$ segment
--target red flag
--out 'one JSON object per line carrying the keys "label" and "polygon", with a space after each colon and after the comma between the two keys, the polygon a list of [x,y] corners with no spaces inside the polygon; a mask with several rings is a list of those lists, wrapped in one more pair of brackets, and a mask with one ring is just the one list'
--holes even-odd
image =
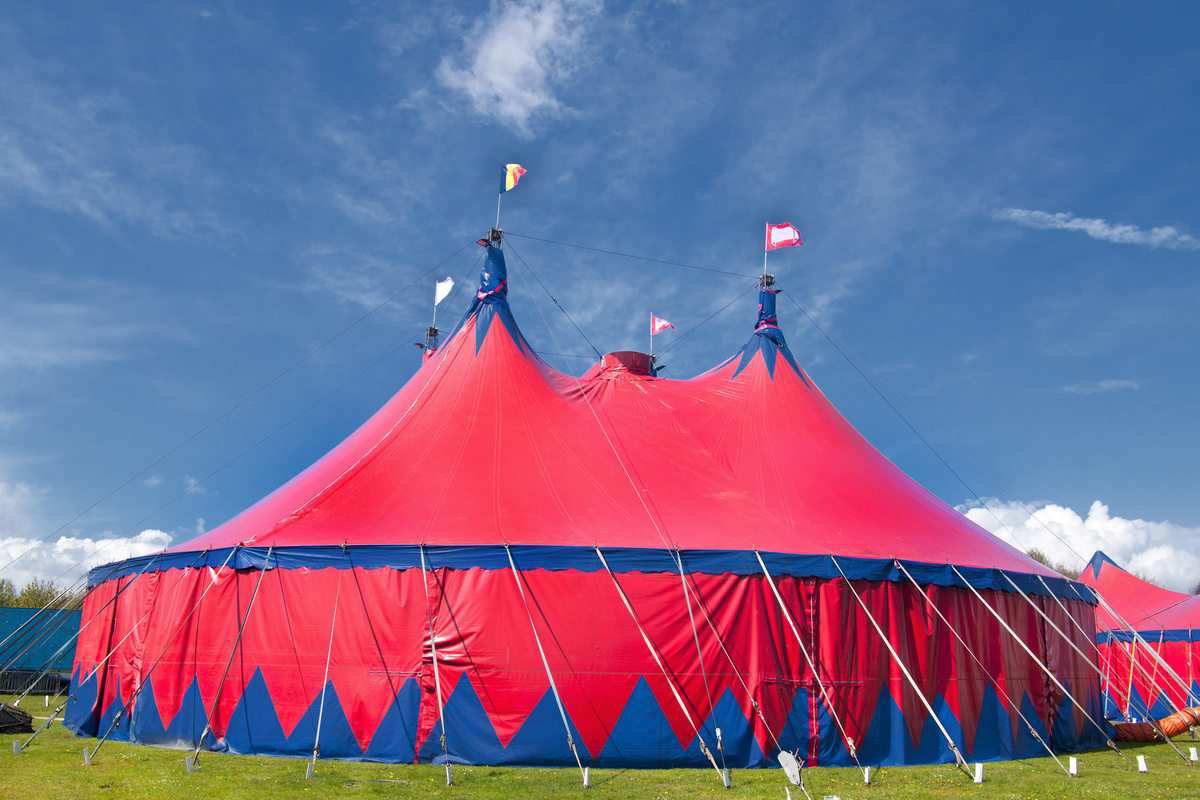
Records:
{"label": "red flag", "polygon": [[674,325],[667,320],[658,318],[652,314],[651,317],[651,334],[653,335],[661,332],[669,328],[674,328]]}
{"label": "red flag", "polygon": [[788,222],[783,224],[767,224],[766,249],[768,251],[783,247],[802,245],[800,231]]}

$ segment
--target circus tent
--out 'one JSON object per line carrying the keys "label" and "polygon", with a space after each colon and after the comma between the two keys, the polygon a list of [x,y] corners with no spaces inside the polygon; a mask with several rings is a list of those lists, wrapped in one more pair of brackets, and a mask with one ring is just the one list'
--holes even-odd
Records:
{"label": "circus tent", "polygon": [[1182,707],[1200,707],[1200,597],[1172,591],[1149,582],[1123,569],[1104,553],[1097,550],[1079,580],[1092,588],[1104,599],[1104,605],[1097,609],[1097,636],[1103,672],[1104,705],[1106,716],[1111,719],[1160,718],[1176,713]]}
{"label": "circus tent", "polygon": [[93,569],[66,720],[79,734],[238,753],[482,764],[742,767],[766,765],[783,750],[813,765],[903,764],[1027,757],[1103,744],[1091,594],[989,535],[920,487],[869,445],[828,401],[790,352],[775,316],[776,290],[764,279],[755,330],[739,353],[695,379],[666,380],[643,353],[611,352],[579,378],[548,367],[521,333],[507,300],[507,272],[502,248],[489,245],[477,297],[457,328],[386,405],[338,447],[258,504],[201,537],[162,553]]}

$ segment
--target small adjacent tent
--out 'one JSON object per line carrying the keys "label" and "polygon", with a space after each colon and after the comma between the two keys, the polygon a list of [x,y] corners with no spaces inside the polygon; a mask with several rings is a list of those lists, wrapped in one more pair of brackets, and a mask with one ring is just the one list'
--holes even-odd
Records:
{"label": "small adjacent tent", "polygon": [[1110,719],[1161,718],[1173,714],[1180,708],[1200,706],[1200,597],[1168,590],[1144,580],[1122,568],[1103,552],[1097,550],[1079,580],[1092,587],[1108,604],[1097,609],[1097,636],[1103,673],[1105,715]]}
{"label": "small adjacent tent", "polygon": [[406,762],[643,767],[767,765],[781,751],[795,752],[810,765],[905,764],[1026,757],[1101,745],[1099,670],[1085,654],[1096,632],[1091,595],[977,527],[911,480],[866,442],[829,402],[794,358],[775,317],[776,292],[764,281],[755,329],[738,354],[691,380],[664,380],[643,353],[611,352],[579,378],[556,371],[534,352],[509,309],[504,251],[489,245],[477,297],[456,330],[382,409],[333,451],[265,499],[218,528],[163,553],[99,567],[92,574],[66,724],[83,735],[112,735],[147,744],[213,748],[231,752]]}

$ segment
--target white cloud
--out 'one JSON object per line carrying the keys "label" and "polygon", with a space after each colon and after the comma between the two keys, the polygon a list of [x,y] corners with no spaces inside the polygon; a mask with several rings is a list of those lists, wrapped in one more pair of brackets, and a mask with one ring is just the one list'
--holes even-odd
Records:
{"label": "white cloud", "polygon": [[1024,503],[1025,507],[1034,512],[1033,518],[1015,501],[1006,503],[987,497],[985,509],[974,503],[957,508],[971,520],[1019,549],[1040,549],[1053,561],[1079,567],[1098,550],[1103,551],[1128,571],[1152,576],[1172,590],[1187,592],[1195,586],[1200,575],[1200,527],[1187,527],[1166,521],[1156,522],[1110,516],[1108,507],[1098,500],[1092,504],[1085,518],[1069,508],[1047,503]]}
{"label": "white cloud", "polygon": [[194,198],[212,179],[201,167],[206,155],[196,147],[150,140],[128,122],[137,112],[120,96],[87,94],[70,90],[71,69],[57,62],[30,57],[17,38],[0,29],[0,104],[6,111],[0,118],[0,204],[18,199],[46,208],[83,217],[106,227],[121,222],[145,226],[156,236],[171,238],[200,235],[222,228],[215,215],[203,209],[180,207],[179,198]]}
{"label": "white cloud", "polygon": [[[96,538],[73,536],[61,536],[55,540],[40,543],[39,534],[45,526],[41,509],[49,493],[22,482],[0,481],[0,578],[11,580],[18,590],[34,577],[54,580],[57,586],[65,587],[94,567],[108,562],[159,551],[170,545],[173,536],[160,530],[146,530],[133,537],[117,537],[107,532]],[[20,556],[20,561],[8,564]]]}
{"label": "white cloud", "polygon": [[1109,393],[1128,390],[1135,391],[1141,387],[1138,381],[1115,379],[1107,379],[1098,382],[1078,383],[1062,387],[1065,392],[1087,395]]}
{"label": "white cloud", "polygon": [[143,480],[143,485],[149,487],[153,487],[161,484],[163,479],[161,475],[153,475]]}
{"label": "white cloud", "polygon": [[107,535],[95,539],[66,536],[39,545],[36,539],[21,537],[0,538],[0,559],[7,563],[34,547],[33,551],[0,573],[0,577],[10,580],[18,590],[35,577],[54,581],[56,586],[66,588],[93,567],[128,558],[157,552],[169,546],[173,538],[171,534],[155,529],[147,529],[132,537],[119,537]]}
{"label": "white cloud", "polygon": [[521,133],[528,134],[530,121],[537,115],[556,116],[565,108],[555,95],[556,89],[568,81],[587,58],[585,44],[587,25],[600,10],[602,4],[585,0],[528,0],[524,2],[497,2],[493,0],[489,13],[474,23],[464,36],[462,52],[455,56],[446,56],[438,67],[437,78],[445,87],[466,93],[478,113],[495,119]]}
{"label": "white cloud", "polygon": [[1130,224],[1111,224],[1102,219],[1082,218],[1066,212],[1050,213],[1041,211],[1009,208],[993,212],[993,217],[998,220],[1011,222],[1035,229],[1054,229],[1083,231],[1093,238],[1109,242],[1141,245],[1154,248],[1161,247],[1176,250],[1200,250],[1200,240],[1181,232],[1173,226],[1156,227],[1147,231]]}
{"label": "white cloud", "polygon": [[119,359],[126,344],[143,333],[147,328],[142,324],[117,320],[111,308],[63,300],[47,302],[33,299],[24,294],[13,292],[0,299],[0,370],[10,369],[23,371],[101,363]]}
{"label": "white cloud", "polygon": [[188,475],[184,475],[184,484],[188,493],[201,494],[207,494],[208,488],[202,485],[199,480]]}

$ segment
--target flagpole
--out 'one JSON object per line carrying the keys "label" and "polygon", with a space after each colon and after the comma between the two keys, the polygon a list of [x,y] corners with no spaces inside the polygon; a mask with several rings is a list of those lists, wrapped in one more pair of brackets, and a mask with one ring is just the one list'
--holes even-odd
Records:
{"label": "flagpole", "polygon": [[500,224],[500,206],[503,192],[498,194],[497,209],[496,222],[495,227],[499,230]]}
{"label": "flagpole", "polygon": [[653,313],[652,315],[650,333],[650,352],[651,362],[653,365],[653,337],[654,333],[653,326]]}
{"label": "flagpole", "polygon": [[765,276],[767,272],[767,256],[768,252],[767,248],[767,244],[769,240],[769,228],[770,222],[765,222],[764,247],[764,252],[763,275]]}

